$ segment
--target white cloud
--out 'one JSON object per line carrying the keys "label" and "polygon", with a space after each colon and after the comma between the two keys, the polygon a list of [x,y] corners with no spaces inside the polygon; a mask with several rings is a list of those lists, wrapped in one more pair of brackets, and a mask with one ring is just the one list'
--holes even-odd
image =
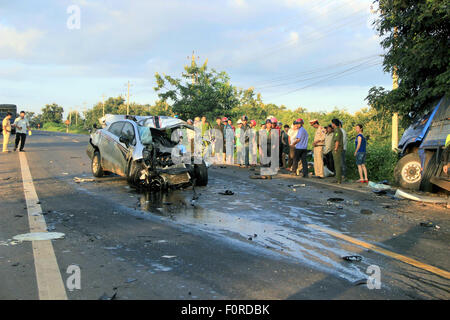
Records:
{"label": "white cloud", "polygon": [[299,35],[298,32],[293,31],[289,33],[289,39],[291,43],[297,43],[299,39]]}
{"label": "white cloud", "polygon": [[30,55],[32,50],[34,46],[43,36],[43,32],[35,29],[29,29],[25,31],[19,31],[12,27],[0,25],[0,58],[11,58],[19,56],[23,57],[24,56]]}
{"label": "white cloud", "polygon": [[247,4],[246,0],[229,0],[230,7],[231,6],[235,8],[248,8],[248,4]]}

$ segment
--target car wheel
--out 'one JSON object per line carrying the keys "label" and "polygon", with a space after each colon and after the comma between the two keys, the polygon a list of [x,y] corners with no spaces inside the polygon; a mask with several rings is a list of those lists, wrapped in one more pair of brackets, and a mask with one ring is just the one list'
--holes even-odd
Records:
{"label": "car wheel", "polygon": [[101,157],[99,151],[95,151],[92,160],[91,167],[94,177],[102,177],[104,174],[103,167],[102,169],[101,162]]}
{"label": "car wheel", "polygon": [[394,170],[394,178],[396,183],[401,187],[406,189],[417,190],[419,189],[421,182],[421,161],[419,155],[416,153],[410,153],[405,156],[399,160]]}
{"label": "car wheel", "polygon": [[127,175],[127,179],[128,183],[133,185],[137,185],[139,181],[141,170],[142,172],[142,164],[138,162],[134,161],[131,161],[129,165],[128,173]]}
{"label": "car wheel", "polygon": [[202,164],[198,165],[194,165],[194,173],[196,180],[196,185],[199,186],[206,186],[208,183],[208,170],[205,164]]}

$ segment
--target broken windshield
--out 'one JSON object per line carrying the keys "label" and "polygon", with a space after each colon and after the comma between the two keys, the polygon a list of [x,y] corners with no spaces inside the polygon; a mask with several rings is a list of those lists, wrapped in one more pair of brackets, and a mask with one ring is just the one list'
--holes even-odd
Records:
{"label": "broken windshield", "polygon": [[137,126],[138,128],[140,139],[142,144],[147,145],[151,144],[152,142],[152,137],[151,132],[149,127]]}

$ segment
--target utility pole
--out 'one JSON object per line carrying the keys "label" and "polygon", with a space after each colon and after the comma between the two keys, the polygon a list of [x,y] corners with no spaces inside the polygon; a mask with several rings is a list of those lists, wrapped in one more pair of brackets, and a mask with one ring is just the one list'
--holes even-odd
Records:
{"label": "utility pole", "polygon": [[133,86],[129,83],[131,82],[129,80],[127,83],[127,115],[131,114],[130,113],[129,107],[130,103],[130,86]]}
{"label": "utility pole", "polygon": [[[398,122],[399,118],[398,116],[398,112],[394,112],[392,118],[392,150],[396,150],[398,146]],[[398,77],[397,68],[398,67],[394,66],[393,75],[393,90],[396,90],[398,87]],[[394,26],[394,39],[396,39],[398,34],[398,28]]]}
{"label": "utility pole", "polygon": [[105,94],[102,94],[102,116],[104,116],[105,110],[104,111],[105,103],[104,102]]}

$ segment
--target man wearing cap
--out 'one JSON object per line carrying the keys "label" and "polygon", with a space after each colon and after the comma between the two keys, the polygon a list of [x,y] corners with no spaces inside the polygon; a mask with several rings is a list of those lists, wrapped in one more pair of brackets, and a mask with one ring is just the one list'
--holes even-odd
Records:
{"label": "man wearing cap", "polygon": [[241,134],[242,122],[240,118],[237,122],[237,127],[235,130],[236,151],[237,155],[237,162],[240,167],[242,166],[242,145],[240,140],[241,136]]}
{"label": "man wearing cap", "polygon": [[241,118],[242,125],[241,130],[241,135],[245,137],[243,147],[244,157],[244,161],[245,167],[249,167],[249,151],[250,131],[251,128],[248,124],[248,117],[244,114]]}
{"label": "man wearing cap", "polygon": [[[216,136],[216,134],[222,133],[222,144],[224,140],[223,133],[223,131],[222,118],[218,116],[217,118],[216,116],[216,123],[213,128],[215,132],[213,133],[211,137],[211,141],[213,142],[213,147],[214,155],[220,157],[219,150],[219,142]],[[223,153],[226,150],[222,150]]]}
{"label": "man wearing cap", "polygon": [[280,146],[282,151],[281,162],[283,168],[285,169],[287,168],[286,161],[286,157],[288,157],[290,152],[289,139],[288,132],[290,128],[289,129],[289,125],[285,124],[283,129],[284,129],[281,134],[281,142]]}
{"label": "man wearing cap", "polygon": [[296,138],[298,131],[299,127],[296,121],[294,119],[292,127],[288,130],[288,134],[289,148],[290,148],[289,153],[289,158],[287,166],[289,171],[291,171],[295,154],[295,146],[294,142]]}
{"label": "man wearing cap", "polygon": [[[226,163],[228,159],[228,163],[231,163],[231,160],[234,155],[234,132],[231,125],[229,123],[228,125],[228,120],[227,116],[222,118],[223,128],[223,150],[224,148],[223,159],[224,163]],[[228,142],[229,140],[233,149],[231,150],[231,154],[227,155],[227,151],[226,146]]]}
{"label": "man wearing cap", "polygon": [[333,140],[333,147],[332,151],[335,169],[336,183],[341,184],[342,182],[342,169],[341,164],[342,160],[341,156],[343,148],[343,135],[341,129],[339,128],[340,122],[338,119],[333,119],[332,122],[332,126],[334,130]]}
{"label": "man wearing cap", "polygon": [[314,161],[314,169],[315,177],[320,178],[318,179],[324,178],[324,169],[323,156],[323,152],[325,141],[326,131],[319,123],[318,119],[314,119],[308,122],[312,125],[316,130],[313,143]]}
{"label": "man wearing cap", "polygon": [[308,178],[307,150],[308,140],[308,134],[303,126],[304,122],[303,119],[300,118],[295,121],[299,127],[298,132],[296,138],[293,143],[295,146],[295,150],[294,161],[291,175],[297,175],[297,169],[299,160],[301,159],[302,163],[303,178]]}

